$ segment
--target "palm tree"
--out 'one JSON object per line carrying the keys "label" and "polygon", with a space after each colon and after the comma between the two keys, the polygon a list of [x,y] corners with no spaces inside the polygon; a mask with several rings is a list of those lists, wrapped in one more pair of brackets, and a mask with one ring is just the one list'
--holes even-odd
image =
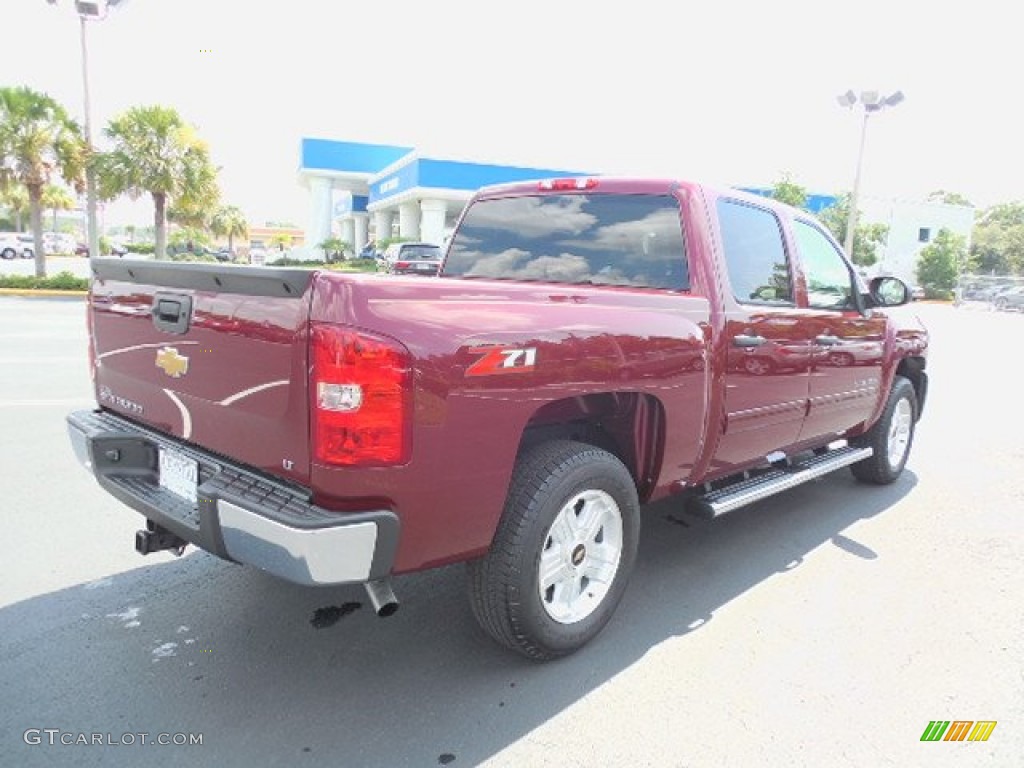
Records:
{"label": "palm tree", "polygon": [[101,196],[108,200],[127,192],[134,200],[146,192],[152,196],[154,204],[155,254],[158,259],[166,258],[167,214],[170,207],[191,217],[212,206],[219,196],[216,180],[217,169],[211,163],[207,146],[173,108],[156,105],[132,108],[112,120],[104,131],[115,147],[98,158],[97,169]]}
{"label": "palm tree", "polygon": [[65,211],[74,209],[76,200],[65,187],[53,184],[49,184],[43,189],[42,198],[42,203],[43,207],[52,212],[52,231],[57,232],[57,215],[59,210]]}
{"label": "palm tree", "polygon": [[20,183],[28,192],[31,226],[34,237],[35,271],[37,277],[46,277],[46,262],[42,239],[42,200],[44,187],[56,176],[76,186],[80,186],[87,155],[86,147],[79,128],[61,105],[49,96],[26,87],[2,87],[0,91],[0,188]]}
{"label": "palm tree", "polygon": [[21,232],[23,228],[23,219],[30,209],[28,193],[24,186],[16,183],[9,183],[5,189],[0,188],[0,203],[7,207],[14,217],[15,229],[17,232]]}
{"label": "palm tree", "polygon": [[228,237],[228,250],[234,256],[233,241],[235,237],[248,237],[248,226],[246,218],[241,209],[236,206],[221,206],[214,214],[211,220],[211,229],[215,235]]}

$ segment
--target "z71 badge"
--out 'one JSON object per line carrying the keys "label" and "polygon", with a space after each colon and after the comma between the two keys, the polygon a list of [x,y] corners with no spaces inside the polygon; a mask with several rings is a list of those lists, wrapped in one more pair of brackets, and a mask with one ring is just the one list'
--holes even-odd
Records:
{"label": "z71 badge", "polygon": [[527,372],[535,370],[537,353],[536,348],[479,347],[471,351],[480,357],[466,371],[466,376],[482,376],[502,374]]}

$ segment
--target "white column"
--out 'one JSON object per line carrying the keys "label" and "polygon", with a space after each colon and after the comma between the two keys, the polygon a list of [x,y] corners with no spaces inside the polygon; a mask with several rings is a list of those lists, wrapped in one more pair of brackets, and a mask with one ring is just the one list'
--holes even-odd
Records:
{"label": "white column", "polygon": [[390,210],[379,210],[374,212],[375,240],[380,241],[392,237],[393,217],[393,212]]}
{"label": "white column", "polygon": [[309,180],[311,201],[309,224],[305,233],[305,247],[312,253],[319,253],[322,257],[322,252],[318,245],[331,236],[331,224],[333,212],[332,205],[332,182],[329,178],[319,177],[314,177]]}
{"label": "white column", "polygon": [[354,222],[351,215],[348,215],[340,221],[340,228],[341,232],[340,239],[349,244],[349,248],[353,247],[354,237]]}
{"label": "white column", "polygon": [[368,214],[358,212],[353,214],[354,232],[354,238],[353,242],[355,255],[358,256],[367,243],[368,239]]}
{"label": "white column", "polygon": [[422,241],[442,246],[444,237],[447,208],[447,203],[443,200],[430,200],[426,199],[421,201],[421,221],[420,228]]}
{"label": "white column", "polygon": [[399,233],[401,237],[413,240],[420,240],[420,210],[418,202],[414,201],[401,204],[399,208]]}

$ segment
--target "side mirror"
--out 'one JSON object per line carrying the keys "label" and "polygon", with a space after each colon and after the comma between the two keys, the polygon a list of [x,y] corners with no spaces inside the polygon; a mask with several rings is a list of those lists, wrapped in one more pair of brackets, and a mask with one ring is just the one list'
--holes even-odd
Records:
{"label": "side mirror", "polygon": [[899,306],[908,303],[911,298],[910,288],[899,278],[890,276],[874,277],[869,284],[869,292],[872,302],[876,306]]}

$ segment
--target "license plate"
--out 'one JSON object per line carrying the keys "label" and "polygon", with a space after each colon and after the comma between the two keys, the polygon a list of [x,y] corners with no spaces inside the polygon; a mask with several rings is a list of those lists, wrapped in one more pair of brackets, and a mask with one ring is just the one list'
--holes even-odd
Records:
{"label": "license plate", "polygon": [[160,447],[159,452],[159,485],[194,504],[197,502],[198,468],[197,462],[174,450]]}
{"label": "license plate", "polygon": [[431,264],[417,264],[414,268],[420,271],[430,271],[436,268]]}

